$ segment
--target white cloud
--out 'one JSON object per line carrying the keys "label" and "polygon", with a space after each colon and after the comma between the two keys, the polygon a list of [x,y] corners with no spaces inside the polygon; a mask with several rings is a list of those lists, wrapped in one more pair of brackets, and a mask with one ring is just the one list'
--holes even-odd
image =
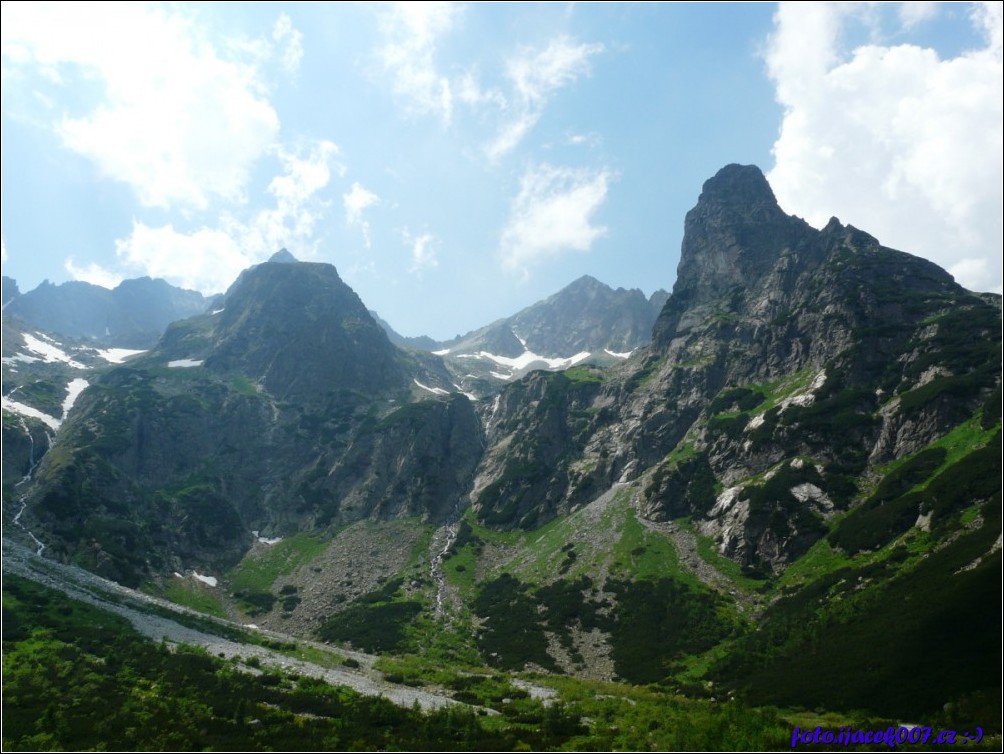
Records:
{"label": "white cloud", "polygon": [[65,260],[64,267],[73,279],[89,283],[110,289],[116,288],[125,276],[110,271],[95,263],[90,263],[78,268],[76,264],[74,258],[70,257]]}
{"label": "white cloud", "polygon": [[346,215],[346,221],[348,225],[360,224],[366,247],[370,247],[369,223],[361,217],[364,209],[379,203],[379,196],[361,186],[358,182],[354,182],[349,192],[343,194],[343,203]]}
{"label": "white cloud", "polygon": [[935,17],[938,12],[938,5],[934,2],[921,1],[916,1],[903,2],[899,4],[898,12],[901,24],[906,29],[910,29]]}
{"label": "white cloud", "polygon": [[177,232],[171,224],[154,228],[135,221],[130,236],[116,242],[116,253],[120,260],[128,269],[139,270],[147,275],[166,279],[185,288],[211,293],[225,290],[242,270],[257,260],[239,245],[238,241],[225,230],[203,228],[191,233]]}
{"label": "white cloud", "polygon": [[402,233],[405,243],[411,247],[411,253],[412,263],[410,271],[417,272],[423,269],[438,266],[438,260],[432,245],[435,239],[432,235],[427,233],[416,236],[412,236],[406,228]]}
{"label": "white cloud", "polygon": [[[233,202],[242,201],[252,166],[266,152],[278,134],[279,119],[268,98],[262,70],[264,42],[241,45],[211,41],[185,12],[141,3],[90,4],[74,3],[5,3],[2,35],[5,64],[40,73],[52,81],[85,93],[86,113],[65,115],[53,125],[67,147],[93,160],[106,176],[129,185],[143,204],[167,208],[175,204],[202,209],[215,198]],[[280,17],[275,33],[277,40],[286,44],[281,56],[282,65],[293,66],[299,61],[300,37],[284,15]]]}
{"label": "white cloud", "polygon": [[303,55],[302,38],[302,33],[293,27],[291,19],[284,12],[278,18],[273,28],[272,37],[276,44],[284,44],[279,55],[279,60],[282,67],[287,73],[292,74],[298,70]]}
{"label": "white cloud", "polygon": [[485,152],[491,160],[496,160],[512,150],[538,122],[548,101],[555,92],[590,72],[590,58],[604,50],[603,44],[578,43],[563,35],[551,40],[543,49],[522,48],[507,64],[507,75],[513,90],[513,98],[504,109],[504,119],[497,135],[485,148]]}
{"label": "white cloud", "polygon": [[136,220],[129,236],[115,243],[120,270],[110,270],[94,264],[79,269],[72,260],[67,260],[65,267],[75,278],[92,281],[142,275],[164,278],[173,283],[209,294],[225,290],[243,268],[267,258],[284,245],[300,257],[311,256],[316,245],[315,229],[327,210],[326,204],[318,195],[329,183],[333,173],[341,173],[345,169],[335,160],[339,148],[333,143],[321,140],[297,152],[279,148],[274,151],[285,171],[270,182],[268,192],[274,197],[274,206],[243,217],[230,212],[222,213],[217,227],[201,227],[194,230],[176,230],[173,223],[155,227]]}
{"label": "white cloud", "polygon": [[435,114],[446,124],[450,123],[453,112],[453,94],[449,79],[438,72],[435,60],[438,39],[450,31],[459,12],[458,8],[450,3],[438,2],[402,2],[393,4],[380,18],[381,30],[387,42],[378,50],[384,66],[392,75],[394,92],[410,113],[422,115]]}
{"label": "white cloud", "polygon": [[608,170],[595,171],[560,167],[543,164],[528,170],[521,179],[520,190],[511,205],[508,223],[502,234],[500,248],[503,264],[507,268],[522,268],[540,258],[559,254],[568,250],[588,251],[595,240],[607,233],[605,227],[592,225],[592,216],[605,200],[612,175]]}
{"label": "white cloud", "polygon": [[[766,53],[767,68],[785,111],[779,137],[774,145],[775,164],[768,177],[783,207],[820,227],[832,214],[875,235],[883,244],[921,255],[953,271],[960,283],[973,289],[990,290],[1001,286],[1002,204],[1002,169],[1004,137],[1002,103],[1001,6],[997,3],[976,6],[971,19],[986,41],[985,47],[943,60],[935,50],[909,44],[890,46],[868,44],[847,52],[839,46],[844,25],[869,9],[854,4],[782,3],[775,17],[775,28]],[[918,22],[916,12],[907,9],[904,28]]]}

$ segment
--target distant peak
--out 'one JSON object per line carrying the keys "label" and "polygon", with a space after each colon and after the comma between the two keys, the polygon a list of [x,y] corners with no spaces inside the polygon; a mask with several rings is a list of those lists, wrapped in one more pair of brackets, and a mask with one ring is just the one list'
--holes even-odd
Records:
{"label": "distant peak", "polygon": [[724,167],[714,176],[704,183],[698,205],[707,204],[737,208],[746,212],[764,208],[775,209],[780,212],[775,196],[765,176],[756,165],[731,164]]}
{"label": "distant peak", "polygon": [[268,263],[281,264],[290,264],[299,262],[287,249],[282,248],[271,256],[268,260]]}
{"label": "distant peak", "polygon": [[603,283],[595,278],[587,274],[580,277],[575,280],[566,287],[566,289],[608,287]]}

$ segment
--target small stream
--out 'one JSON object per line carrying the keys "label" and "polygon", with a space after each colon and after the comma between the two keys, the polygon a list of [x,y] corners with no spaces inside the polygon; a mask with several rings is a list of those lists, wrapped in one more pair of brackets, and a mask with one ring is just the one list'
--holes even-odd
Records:
{"label": "small stream", "polygon": [[[446,608],[447,586],[443,563],[447,554],[456,540],[461,512],[461,502],[458,500],[446,523],[433,534],[431,549],[437,550],[430,561],[430,576],[436,586],[436,598],[435,615],[440,618],[446,618]],[[441,536],[445,538],[442,548],[436,548],[436,542]]]}
{"label": "small stream", "polygon": [[[15,484],[15,488],[19,487],[29,481],[30,481],[39,462],[35,458],[35,446],[33,437],[30,430],[22,417],[18,417],[21,426],[28,438],[30,443],[29,462],[29,469],[27,473],[20,481]],[[36,555],[41,555],[45,548],[45,544],[40,541],[20,520],[27,506],[27,495],[22,495],[18,501],[21,505],[20,509],[13,519],[13,523],[19,528],[27,534],[36,545]],[[50,436],[48,435],[50,447],[52,441]]]}

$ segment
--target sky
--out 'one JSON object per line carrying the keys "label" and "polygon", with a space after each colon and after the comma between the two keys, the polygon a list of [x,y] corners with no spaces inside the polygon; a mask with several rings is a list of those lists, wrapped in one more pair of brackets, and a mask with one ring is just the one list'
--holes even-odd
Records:
{"label": "sky", "polygon": [[2,239],[3,270],[26,292],[43,281],[81,280],[112,287],[123,279],[147,275],[207,293],[224,292],[240,271],[285,247],[301,260],[334,263],[344,281],[400,333],[446,339],[514,313],[588,273],[613,287],[672,290],[685,218],[708,178],[729,162],[761,166],[785,211],[822,228],[831,216],[869,232],[885,245],[930,258],[972,290],[1002,291],[1002,5],[998,3],[565,4],[323,3],[2,3]]}

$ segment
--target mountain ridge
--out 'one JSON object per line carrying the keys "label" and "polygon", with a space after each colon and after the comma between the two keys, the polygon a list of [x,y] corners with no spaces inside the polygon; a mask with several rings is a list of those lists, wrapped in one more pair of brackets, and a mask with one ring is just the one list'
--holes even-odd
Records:
{"label": "mountain ridge", "polygon": [[[495,668],[588,674],[635,683],[719,684],[729,692],[797,704],[795,677],[802,678],[809,645],[855,631],[863,665],[834,663],[817,702],[842,709],[917,716],[987,691],[987,652],[938,655],[930,674],[958,673],[944,694],[932,683],[897,707],[862,681],[856,668],[896,658],[881,678],[906,678],[945,640],[942,602],[955,615],[963,597],[994,602],[988,586],[999,585],[1001,332],[1000,298],[972,294],[931,263],[892,249],[835,219],[820,231],[782,212],[759,168],[730,164],[708,181],[687,221],[677,281],[653,326],[652,341],[627,360],[512,376],[484,400],[466,394],[439,356],[397,349],[332,267],[302,263],[261,265],[245,272],[228,294],[224,309],[172,325],[156,348],[109,372],[84,392],[17,504],[48,552],[129,584],[173,584],[173,573],[210,573],[221,581],[215,603],[237,618],[293,627],[307,635],[396,649],[442,631]],[[906,608],[923,652],[907,657],[882,636],[906,638],[879,621],[870,600],[917,591],[929,597]],[[968,646],[985,648],[995,628],[985,620],[950,624]],[[271,553],[294,559],[290,568],[253,582]],[[532,342],[518,327],[508,332],[526,354]],[[577,288],[586,300],[596,281],[581,278]]]}

